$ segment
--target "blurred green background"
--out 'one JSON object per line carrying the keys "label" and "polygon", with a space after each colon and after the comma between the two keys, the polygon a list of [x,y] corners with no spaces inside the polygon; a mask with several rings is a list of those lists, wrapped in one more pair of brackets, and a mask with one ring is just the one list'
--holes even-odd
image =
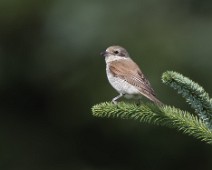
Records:
{"label": "blurred green background", "polygon": [[117,95],[106,79],[104,59],[98,54],[109,46],[117,44],[126,47],[132,57],[141,67],[143,71],[150,81],[158,97],[165,103],[191,111],[183,99],[173,90],[161,83],[161,76],[164,71],[169,70],[177,71],[189,77],[204,87],[208,93],[212,95],[212,82],[211,78],[212,58],[212,0],[133,0],[129,1],[113,0],[89,0],[85,1],[61,0],[46,1],[38,0],[0,0],[0,131],[1,137],[0,166],[2,170],[87,170],[134,170],[141,169],[145,170],[166,169],[197,169],[212,170],[212,146],[205,144],[172,129],[144,124],[134,121],[126,120],[101,119],[92,116],[91,107],[95,104],[110,100]]}

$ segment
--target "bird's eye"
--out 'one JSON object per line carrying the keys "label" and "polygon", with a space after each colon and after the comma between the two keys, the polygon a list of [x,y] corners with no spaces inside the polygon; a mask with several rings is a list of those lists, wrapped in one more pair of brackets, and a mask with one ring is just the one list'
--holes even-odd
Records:
{"label": "bird's eye", "polygon": [[118,54],[120,52],[116,50],[116,51],[113,52],[116,54]]}

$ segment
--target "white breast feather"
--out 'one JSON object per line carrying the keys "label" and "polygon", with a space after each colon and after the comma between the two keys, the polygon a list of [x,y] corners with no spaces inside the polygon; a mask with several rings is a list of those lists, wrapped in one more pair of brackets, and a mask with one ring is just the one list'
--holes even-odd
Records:
{"label": "white breast feather", "polygon": [[140,96],[139,99],[141,96],[141,94],[138,89],[124,80],[120,78],[116,77],[114,77],[112,73],[110,71],[108,65],[107,66],[106,70],[108,79],[113,88],[116,89],[118,93],[126,94],[125,95],[125,97],[128,98],[133,98],[135,96]]}

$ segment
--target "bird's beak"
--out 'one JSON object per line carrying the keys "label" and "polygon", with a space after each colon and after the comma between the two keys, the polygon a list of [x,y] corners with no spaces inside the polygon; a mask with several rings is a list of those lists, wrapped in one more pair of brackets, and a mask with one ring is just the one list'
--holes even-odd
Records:
{"label": "bird's beak", "polygon": [[104,51],[99,54],[104,57],[108,54],[106,51],[105,51]]}

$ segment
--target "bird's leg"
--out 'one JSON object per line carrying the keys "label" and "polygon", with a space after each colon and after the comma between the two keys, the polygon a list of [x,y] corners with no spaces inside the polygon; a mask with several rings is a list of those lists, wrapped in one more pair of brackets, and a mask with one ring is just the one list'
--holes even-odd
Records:
{"label": "bird's leg", "polygon": [[123,94],[121,92],[119,95],[112,99],[112,102],[115,104],[117,104],[117,100],[123,96]]}

